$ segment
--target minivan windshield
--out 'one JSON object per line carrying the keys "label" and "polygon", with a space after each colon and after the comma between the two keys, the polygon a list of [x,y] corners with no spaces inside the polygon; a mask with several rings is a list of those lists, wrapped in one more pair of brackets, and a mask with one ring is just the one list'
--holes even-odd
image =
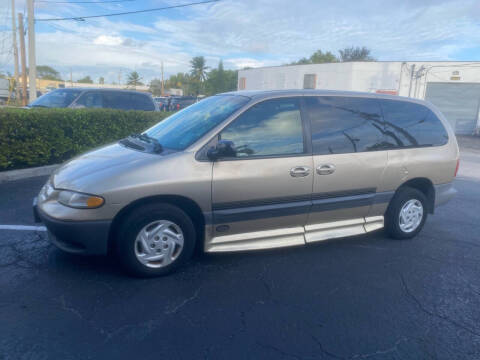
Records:
{"label": "minivan windshield", "polygon": [[37,107],[60,108],[64,108],[69,106],[80,94],[83,90],[58,89],[50,92],[40,97],[28,105],[30,107]]}
{"label": "minivan windshield", "polygon": [[183,150],[218,125],[250,100],[250,98],[238,95],[217,95],[205,99],[180,111],[164,120],[146,131],[147,135],[156,139],[164,147],[176,150]]}

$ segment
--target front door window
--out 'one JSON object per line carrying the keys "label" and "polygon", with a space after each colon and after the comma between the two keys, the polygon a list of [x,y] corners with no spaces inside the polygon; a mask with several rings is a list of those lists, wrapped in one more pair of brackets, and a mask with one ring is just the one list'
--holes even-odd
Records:
{"label": "front door window", "polygon": [[298,99],[287,98],[283,99],[268,100],[260,103],[253,106],[241,115],[231,124],[221,132],[219,139],[233,142],[236,153],[235,157],[240,158],[287,155],[304,154],[303,130],[299,103]]}

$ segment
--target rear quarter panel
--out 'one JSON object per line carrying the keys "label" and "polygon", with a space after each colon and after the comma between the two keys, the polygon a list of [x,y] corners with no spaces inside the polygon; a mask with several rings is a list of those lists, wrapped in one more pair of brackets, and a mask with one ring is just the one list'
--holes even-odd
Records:
{"label": "rear quarter panel", "polygon": [[[420,178],[425,178],[431,181],[435,185],[445,184],[452,182],[455,176],[455,172],[457,161],[459,157],[459,151],[458,146],[454,132],[448,121],[436,107],[429,103],[412,99],[407,101],[415,102],[425,106],[432,110],[442,123],[446,130],[449,138],[447,143],[441,146],[425,147],[405,149],[388,150],[388,155],[387,164],[379,187],[376,192],[394,192],[402,185],[411,179]],[[384,214],[388,206],[388,203],[374,204],[369,214],[374,215]]]}

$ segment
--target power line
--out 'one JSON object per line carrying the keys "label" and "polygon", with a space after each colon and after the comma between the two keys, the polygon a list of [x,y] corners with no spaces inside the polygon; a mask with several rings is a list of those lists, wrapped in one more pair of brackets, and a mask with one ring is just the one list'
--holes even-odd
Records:
{"label": "power line", "polygon": [[115,3],[126,2],[137,1],[135,0],[115,0],[95,1],[54,1],[40,0],[36,0],[35,3],[54,3],[73,4],[92,4],[111,3]]}
{"label": "power line", "polygon": [[158,8],[147,9],[141,10],[107,14],[97,15],[83,16],[63,18],[55,18],[35,19],[35,21],[55,21],[70,20],[83,21],[88,18],[110,17],[131,14],[133,14],[149,12],[165,10],[169,9],[186,7],[196,5],[211,3],[218,2],[222,0],[206,0],[208,1],[194,2],[180,5],[176,5]]}

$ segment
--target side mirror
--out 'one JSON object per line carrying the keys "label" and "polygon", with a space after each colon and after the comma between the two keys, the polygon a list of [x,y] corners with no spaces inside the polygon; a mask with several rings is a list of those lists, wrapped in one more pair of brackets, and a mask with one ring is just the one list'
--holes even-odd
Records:
{"label": "side mirror", "polygon": [[211,147],[207,152],[207,156],[210,160],[215,161],[219,159],[219,158],[228,157],[236,157],[236,151],[234,147],[234,143],[232,141],[226,140],[220,140],[215,147]]}

